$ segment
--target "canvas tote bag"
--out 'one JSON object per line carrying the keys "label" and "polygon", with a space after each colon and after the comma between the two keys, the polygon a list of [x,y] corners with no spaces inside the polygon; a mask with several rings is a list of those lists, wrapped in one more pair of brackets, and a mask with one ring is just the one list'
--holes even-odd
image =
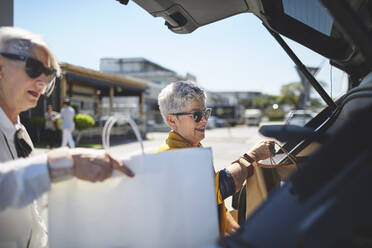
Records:
{"label": "canvas tote bag", "polygon": [[[218,238],[218,222],[211,150],[198,148],[176,150],[155,154],[143,154],[143,148],[140,136],[137,136],[141,144],[142,150],[142,155],[134,156],[124,162],[135,174],[135,178],[129,178],[124,175],[117,173],[111,178],[101,183],[92,183],[75,179],[53,184],[49,196],[49,242],[50,248],[75,247],[104,248],[117,247],[178,247],[201,247],[215,242]],[[127,119],[135,130],[139,133],[133,121]],[[104,136],[104,145],[107,146],[108,138]]]}

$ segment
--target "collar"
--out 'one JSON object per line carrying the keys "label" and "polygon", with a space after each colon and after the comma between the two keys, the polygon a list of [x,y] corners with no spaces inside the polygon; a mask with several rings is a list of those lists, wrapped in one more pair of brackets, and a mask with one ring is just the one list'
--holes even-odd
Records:
{"label": "collar", "polygon": [[22,124],[20,123],[20,119],[18,115],[17,119],[17,123],[15,124],[12,123],[1,107],[0,108],[0,128],[1,132],[5,135],[8,140],[12,140],[14,139],[14,135],[17,129],[22,128]]}
{"label": "collar", "polygon": [[[193,147],[188,141],[179,134],[173,130],[169,132],[168,137],[165,142],[169,147],[171,149],[186,148]],[[200,144],[199,142],[198,147],[202,147],[201,142]]]}

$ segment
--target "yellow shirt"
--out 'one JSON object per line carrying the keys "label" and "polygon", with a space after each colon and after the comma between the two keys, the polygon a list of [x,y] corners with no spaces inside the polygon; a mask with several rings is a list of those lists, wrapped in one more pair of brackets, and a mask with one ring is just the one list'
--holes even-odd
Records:
{"label": "yellow shirt", "polygon": [[[157,151],[157,152],[161,152],[171,150],[185,148],[192,148],[193,146],[177,133],[173,131],[169,131],[168,137],[165,141],[165,142]],[[215,183],[217,199],[217,203],[219,212],[220,233],[222,236],[225,232],[226,226],[226,209],[219,187],[219,174],[218,171],[215,175]],[[202,146],[199,142],[198,147],[202,147]]]}

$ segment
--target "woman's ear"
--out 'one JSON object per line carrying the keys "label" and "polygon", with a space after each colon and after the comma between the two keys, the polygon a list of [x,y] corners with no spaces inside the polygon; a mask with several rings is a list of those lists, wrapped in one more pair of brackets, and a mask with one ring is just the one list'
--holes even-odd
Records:
{"label": "woman's ear", "polygon": [[176,121],[176,117],[177,116],[168,114],[166,117],[167,122],[169,126],[170,126],[172,130],[176,130],[177,126]]}

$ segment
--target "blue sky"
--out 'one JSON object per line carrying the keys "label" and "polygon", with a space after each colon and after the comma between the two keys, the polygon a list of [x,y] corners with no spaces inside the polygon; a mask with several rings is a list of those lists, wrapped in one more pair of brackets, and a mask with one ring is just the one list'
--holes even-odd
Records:
{"label": "blue sky", "polygon": [[[281,48],[261,24],[260,20],[251,14],[241,14],[200,28],[189,34],[174,34],[165,27],[163,19],[153,17],[132,1],[126,6],[120,4],[114,0],[14,0],[14,25],[42,35],[50,45],[60,61],[99,70],[99,59],[103,57],[143,57],[173,70],[182,75],[188,72],[196,76],[200,85],[208,90],[217,91],[258,91],[271,94],[279,94],[282,85],[291,82],[300,81],[293,63]],[[330,85],[330,64],[320,56],[301,46],[289,41],[290,45],[307,66],[323,65],[321,70],[316,77]],[[332,68],[333,96],[337,95],[342,75],[337,69]],[[330,93],[329,86],[326,91]]]}

